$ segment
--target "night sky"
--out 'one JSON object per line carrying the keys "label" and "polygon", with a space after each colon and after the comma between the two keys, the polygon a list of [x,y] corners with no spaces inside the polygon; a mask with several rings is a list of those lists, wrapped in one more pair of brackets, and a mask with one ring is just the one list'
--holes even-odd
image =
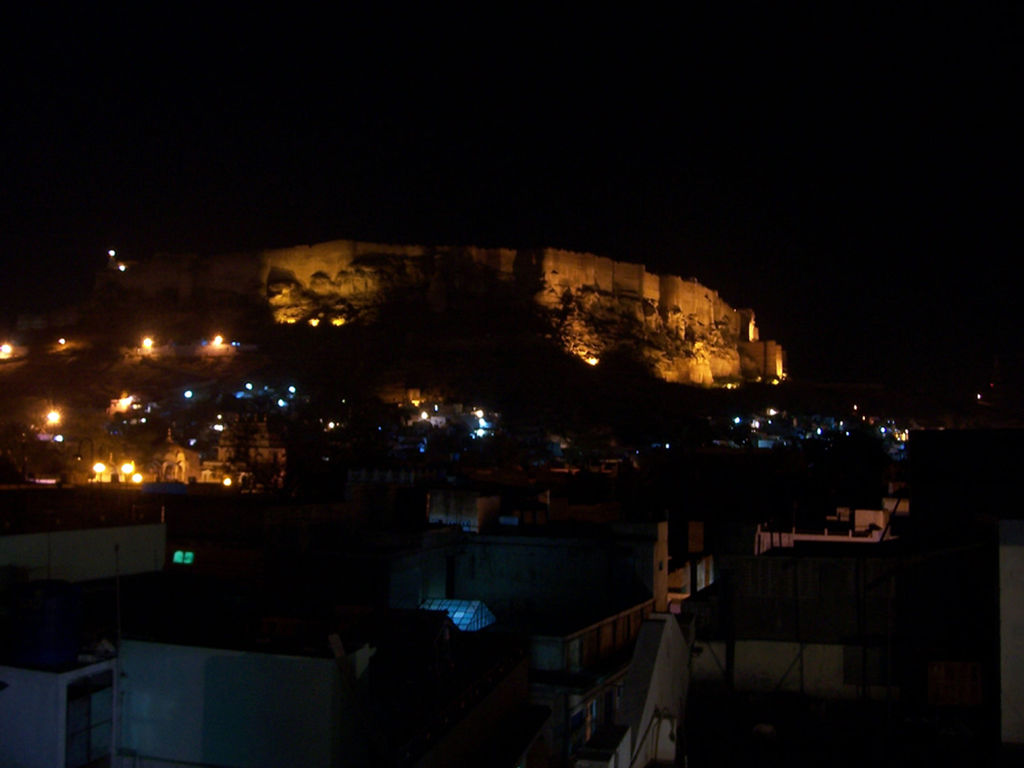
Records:
{"label": "night sky", "polygon": [[988,380],[994,358],[1019,361],[1021,119],[1021,13],[1012,7],[830,12],[819,16],[754,7],[655,14],[527,18],[489,7],[486,15],[315,18],[279,15],[125,17],[9,19],[3,49],[3,118],[0,130],[0,254],[4,292],[0,328],[22,311],[80,299],[109,247],[130,260],[161,252],[215,253],[336,239],[516,247],[548,246],[590,251],[703,281],[735,306],[754,306],[763,334],[787,347],[792,375],[802,379],[971,388]]}

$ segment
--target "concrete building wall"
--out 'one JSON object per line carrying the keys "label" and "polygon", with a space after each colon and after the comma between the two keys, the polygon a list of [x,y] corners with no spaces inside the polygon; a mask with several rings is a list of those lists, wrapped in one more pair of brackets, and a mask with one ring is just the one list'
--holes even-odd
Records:
{"label": "concrete building wall", "polygon": [[[0,693],[0,765],[21,768],[48,768],[65,765],[68,714],[67,709],[67,688],[77,680],[113,670],[115,663],[111,660],[94,663],[64,672],[53,672],[4,666],[0,666],[0,682],[7,685]],[[109,695],[104,696],[104,701],[109,700],[111,722],[113,722],[116,686]]]}
{"label": "concrete building wall", "polygon": [[1004,743],[1024,744],[1024,520],[1002,520],[1000,524],[999,571],[1000,638],[1001,722],[1001,738]]}
{"label": "concrete building wall", "polygon": [[[793,642],[763,641],[736,641],[734,683],[736,690],[764,693],[777,691],[802,692],[811,697],[825,699],[854,699],[860,695],[861,687],[859,682],[845,682],[844,656],[849,648],[841,644],[808,643],[803,645]],[[875,699],[884,699],[886,690],[884,685],[869,685],[864,688],[868,696]]]}
{"label": "concrete building wall", "polygon": [[623,706],[616,716],[616,721],[631,728],[633,740],[632,751],[634,765],[647,765],[655,761],[671,762],[676,758],[677,730],[682,723],[689,680],[689,649],[675,616],[669,614],[652,614],[644,623],[634,649],[634,654],[624,680]]}
{"label": "concrete building wall", "polygon": [[27,534],[0,537],[0,566],[10,566],[27,570],[29,579],[54,579],[76,582],[163,570],[166,548],[166,526],[162,523],[153,524]]}
{"label": "concrete building wall", "polygon": [[253,653],[127,640],[122,647],[123,712],[122,747],[143,759],[158,759],[171,762],[251,768],[290,765],[330,766],[343,764],[340,741],[341,679],[335,660]]}

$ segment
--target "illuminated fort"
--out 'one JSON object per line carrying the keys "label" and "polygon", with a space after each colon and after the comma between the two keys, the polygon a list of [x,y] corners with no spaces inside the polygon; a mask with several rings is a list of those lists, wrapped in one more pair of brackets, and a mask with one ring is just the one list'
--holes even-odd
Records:
{"label": "illuminated fort", "polygon": [[442,311],[453,292],[473,291],[481,281],[496,280],[516,290],[529,292],[550,319],[552,333],[566,350],[593,365],[618,347],[629,346],[664,380],[704,385],[729,384],[745,380],[778,381],[785,377],[783,349],[773,341],[760,341],[752,309],[734,309],[713,290],[692,279],[649,272],[642,264],[617,261],[592,254],[552,249],[517,249],[396,245],[339,240],[317,244],[211,257],[185,256],[161,257],[127,267],[118,263],[104,273],[100,286],[120,286],[138,295],[159,296],[186,305],[241,297],[268,303],[276,322],[335,325],[373,321],[385,297],[400,291],[420,292],[434,311]]}

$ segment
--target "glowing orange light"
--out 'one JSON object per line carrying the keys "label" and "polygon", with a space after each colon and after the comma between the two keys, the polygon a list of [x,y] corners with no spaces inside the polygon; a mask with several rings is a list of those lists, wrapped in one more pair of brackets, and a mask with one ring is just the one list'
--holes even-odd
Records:
{"label": "glowing orange light", "polygon": [[154,342],[151,337],[145,337],[142,341],[142,347],[147,350],[153,349]]}
{"label": "glowing orange light", "polygon": [[52,425],[58,425],[61,421],[61,414],[58,410],[54,409],[49,411],[46,415],[47,424]]}
{"label": "glowing orange light", "polygon": [[232,484],[232,479],[229,477],[224,477],[222,481],[223,486],[226,487],[230,487]]}

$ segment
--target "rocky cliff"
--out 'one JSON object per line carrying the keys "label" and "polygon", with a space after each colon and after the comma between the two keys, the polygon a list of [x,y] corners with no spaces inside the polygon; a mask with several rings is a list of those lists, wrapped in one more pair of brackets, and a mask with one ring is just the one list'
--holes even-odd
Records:
{"label": "rocky cliff", "polygon": [[183,302],[229,296],[267,301],[277,322],[339,325],[372,322],[386,303],[406,294],[424,298],[432,311],[443,312],[454,295],[486,292],[486,285],[500,284],[516,295],[531,297],[548,322],[551,333],[567,351],[596,366],[605,355],[626,351],[664,380],[705,385],[782,374],[780,349],[773,344],[771,361],[759,346],[752,311],[734,309],[713,290],[692,279],[651,273],[641,264],[614,261],[597,255],[552,249],[526,250],[390,245],[343,240],[225,257],[160,259],[105,274],[106,279],[149,294],[161,293]]}

